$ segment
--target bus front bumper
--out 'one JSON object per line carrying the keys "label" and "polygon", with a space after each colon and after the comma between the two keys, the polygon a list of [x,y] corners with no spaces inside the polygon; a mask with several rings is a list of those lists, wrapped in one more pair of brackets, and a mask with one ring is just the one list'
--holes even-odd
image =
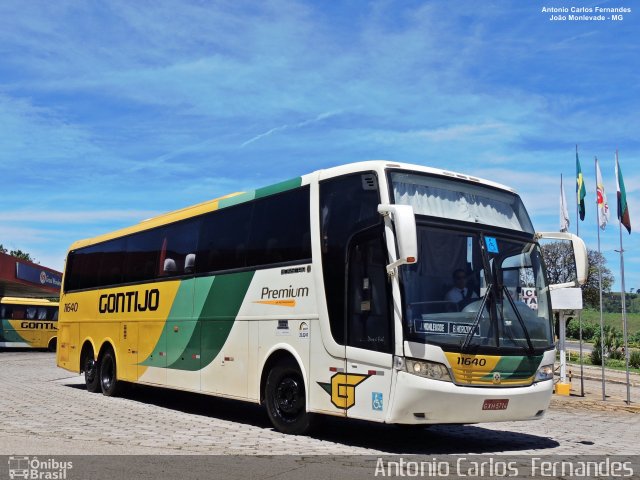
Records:
{"label": "bus front bumper", "polygon": [[548,408],[553,390],[553,381],[549,380],[522,387],[478,387],[460,386],[450,382],[433,380],[404,372],[398,372],[394,402],[386,420],[390,423],[410,424],[469,423],[541,419]]}

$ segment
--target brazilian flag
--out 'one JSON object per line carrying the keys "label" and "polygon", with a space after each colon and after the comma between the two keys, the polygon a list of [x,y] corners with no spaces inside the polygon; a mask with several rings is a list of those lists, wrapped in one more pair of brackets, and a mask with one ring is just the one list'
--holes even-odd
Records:
{"label": "brazilian flag", "polygon": [[576,163],[577,179],[576,188],[578,208],[580,220],[584,221],[585,213],[585,206],[586,188],[584,184],[584,181],[578,156],[578,150],[576,144]]}

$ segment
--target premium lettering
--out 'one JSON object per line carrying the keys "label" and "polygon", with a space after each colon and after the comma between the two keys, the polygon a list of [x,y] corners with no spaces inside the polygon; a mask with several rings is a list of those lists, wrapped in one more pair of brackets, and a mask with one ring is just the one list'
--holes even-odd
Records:
{"label": "premium lettering", "polygon": [[157,311],[159,304],[159,289],[151,289],[143,292],[133,291],[108,294],[104,294],[99,297],[99,313],[129,313],[134,312]]}
{"label": "premium lettering", "polygon": [[302,287],[294,288],[291,284],[288,288],[280,289],[270,289],[267,287],[262,287],[261,298],[262,300],[267,299],[278,299],[303,297],[307,297],[309,294],[309,287]]}

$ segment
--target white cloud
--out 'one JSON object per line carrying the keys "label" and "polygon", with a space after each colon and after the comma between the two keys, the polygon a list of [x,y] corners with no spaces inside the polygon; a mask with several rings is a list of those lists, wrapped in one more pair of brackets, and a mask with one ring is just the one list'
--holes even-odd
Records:
{"label": "white cloud", "polygon": [[243,148],[248,145],[261,139],[269,136],[275,133],[287,130],[292,130],[302,128],[307,126],[324,120],[342,114],[341,109],[336,111],[330,111],[322,113],[313,118],[309,119],[293,124],[285,124],[271,129],[265,132],[255,136],[241,144],[240,147]]}

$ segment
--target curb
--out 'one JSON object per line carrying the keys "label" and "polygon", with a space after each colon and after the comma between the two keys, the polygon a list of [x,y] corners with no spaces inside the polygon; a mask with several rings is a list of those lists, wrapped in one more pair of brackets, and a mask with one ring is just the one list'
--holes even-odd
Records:
{"label": "curb", "polygon": [[610,411],[623,411],[634,414],[640,414],[640,405],[627,405],[624,401],[616,399],[611,399],[606,401],[598,400],[593,400],[587,399],[576,394],[572,394],[569,396],[563,396],[553,395],[551,403],[552,408],[554,405],[561,406],[565,406],[569,404],[575,407],[587,409],[594,409]]}

